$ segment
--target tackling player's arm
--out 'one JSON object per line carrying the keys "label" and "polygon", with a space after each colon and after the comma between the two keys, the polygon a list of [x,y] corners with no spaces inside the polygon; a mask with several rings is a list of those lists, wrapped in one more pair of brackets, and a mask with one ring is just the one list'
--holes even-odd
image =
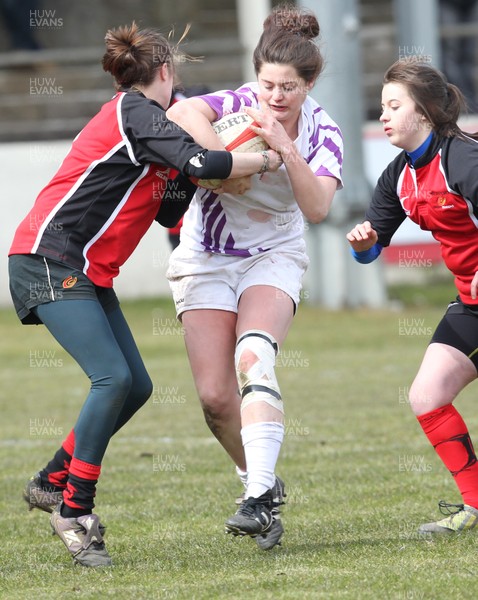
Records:
{"label": "tackling player's arm", "polygon": [[211,124],[217,117],[215,111],[205,102],[198,98],[185,99],[171,106],[166,112],[166,116],[172,121],[188,132],[195,140],[200,145],[211,150],[224,150],[224,147],[219,138],[216,134]]}
{"label": "tackling player's arm", "polygon": [[[177,124],[187,131],[199,144],[211,150],[225,150],[224,146],[211,125],[217,118],[217,114],[206,102],[199,98],[191,98],[172,105],[168,110],[166,114],[169,119]],[[242,176],[238,176],[234,172],[229,175],[228,181],[222,181],[220,191],[232,194],[241,194],[246,192],[251,186],[250,176],[255,173],[248,173]],[[272,164],[270,170],[276,170]]]}
{"label": "tackling player's arm", "polygon": [[[182,170],[189,176],[199,179],[218,179],[237,178],[259,173],[265,164],[265,160],[262,153],[254,152],[245,153],[210,150],[202,150],[190,158],[188,162]],[[276,171],[282,163],[280,155],[275,152],[268,151],[270,154],[266,162],[268,171]]]}

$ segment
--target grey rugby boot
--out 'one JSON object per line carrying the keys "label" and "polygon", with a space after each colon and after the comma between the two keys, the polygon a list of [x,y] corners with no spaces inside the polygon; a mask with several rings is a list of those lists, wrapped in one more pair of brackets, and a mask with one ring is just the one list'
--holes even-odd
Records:
{"label": "grey rugby boot", "polygon": [[52,513],[50,521],[53,532],[58,535],[72,556],[74,562],[87,567],[95,567],[112,566],[112,561],[105,547],[102,534],[104,530],[100,523],[98,515],[92,514],[86,515],[75,518],[66,518],[61,516],[60,512],[61,504]]}
{"label": "grey rugby boot", "polygon": [[28,503],[30,511],[37,508],[46,512],[51,513],[62,501],[62,491],[54,491],[42,488],[40,473],[37,473],[30,478],[23,491],[23,499]]}
{"label": "grey rugby boot", "polygon": [[[418,533],[422,535],[445,535],[456,534],[475,529],[478,531],[478,510],[468,505],[459,504],[461,505],[450,504],[440,500],[439,505],[441,513],[449,516],[435,522],[423,524],[418,528]],[[455,508],[455,511],[451,511],[451,508]]]}

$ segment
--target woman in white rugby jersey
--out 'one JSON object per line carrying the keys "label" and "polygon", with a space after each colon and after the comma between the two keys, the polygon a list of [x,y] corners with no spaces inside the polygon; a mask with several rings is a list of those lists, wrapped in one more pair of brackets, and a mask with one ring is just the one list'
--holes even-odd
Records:
{"label": "woman in white rugby jersey", "polygon": [[254,118],[269,146],[281,153],[284,164],[276,173],[267,172],[267,161],[258,174],[240,183],[225,182],[220,193],[199,189],[184,219],[180,243],[171,256],[168,275],[178,315],[184,325],[186,346],[195,383],[208,425],[234,462],[245,487],[244,499],[235,515],[226,521],[226,532],[255,537],[261,548],[268,549],[280,542],[283,532],[278,509],[284,495],[284,484],[274,473],[284,435],[284,414],[282,398],[274,370],[276,356],[286,337],[300,298],[301,282],[308,263],[303,237],[304,219],[317,224],[326,217],[337,189],[341,187],[342,137],[338,127],[321,107],[308,95],[323,68],[323,59],[315,41],[321,29],[313,13],[291,6],[281,6],[268,16],[253,58],[258,82],[245,84],[235,91],[227,90],[181,101],[169,109],[168,117],[190,132],[201,144],[211,149],[223,148],[210,124],[227,114],[244,111]]}

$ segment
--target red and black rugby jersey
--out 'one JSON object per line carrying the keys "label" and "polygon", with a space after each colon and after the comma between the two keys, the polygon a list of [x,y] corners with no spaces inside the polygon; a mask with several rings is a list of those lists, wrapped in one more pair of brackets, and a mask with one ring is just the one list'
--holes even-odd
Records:
{"label": "red and black rugby jersey", "polygon": [[478,143],[470,138],[463,139],[455,137],[441,139],[434,136],[429,148],[412,166],[405,152],[401,152],[389,165],[379,178],[370,207],[366,210],[366,217],[378,234],[378,242],[383,246],[388,246],[393,235],[407,215],[424,230],[430,231],[435,239],[440,243],[442,256],[446,265],[455,277],[455,283],[463,302],[467,304],[478,304],[470,295],[470,285],[478,266]]}
{"label": "red and black rugby jersey", "polygon": [[54,177],[38,196],[33,207],[16,231],[9,254],[39,254],[80,269],[98,286],[111,287],[120,267],[131,254],[155,218],[169,181],[184,170],[189,160],[203,150],[186,132],[166,118],[165,112],[158,103],[134,92],[122,92],[115,95],[85,127],[75,139],[69,152]]}

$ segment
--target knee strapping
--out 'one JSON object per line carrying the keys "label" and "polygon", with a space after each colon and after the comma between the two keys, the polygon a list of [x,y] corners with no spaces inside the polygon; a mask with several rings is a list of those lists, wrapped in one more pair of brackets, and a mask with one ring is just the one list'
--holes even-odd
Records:
{"label": "knee strapping", "polygon": [[252,402],[264,401],[283,413],[283,405],[279,388],[274,369],[276,355],[279,349],[276,341],[270,334],[260,330],[247,330],[239,339],[236,346],[235,357],[236,372],[242,398],[241,411]]}

